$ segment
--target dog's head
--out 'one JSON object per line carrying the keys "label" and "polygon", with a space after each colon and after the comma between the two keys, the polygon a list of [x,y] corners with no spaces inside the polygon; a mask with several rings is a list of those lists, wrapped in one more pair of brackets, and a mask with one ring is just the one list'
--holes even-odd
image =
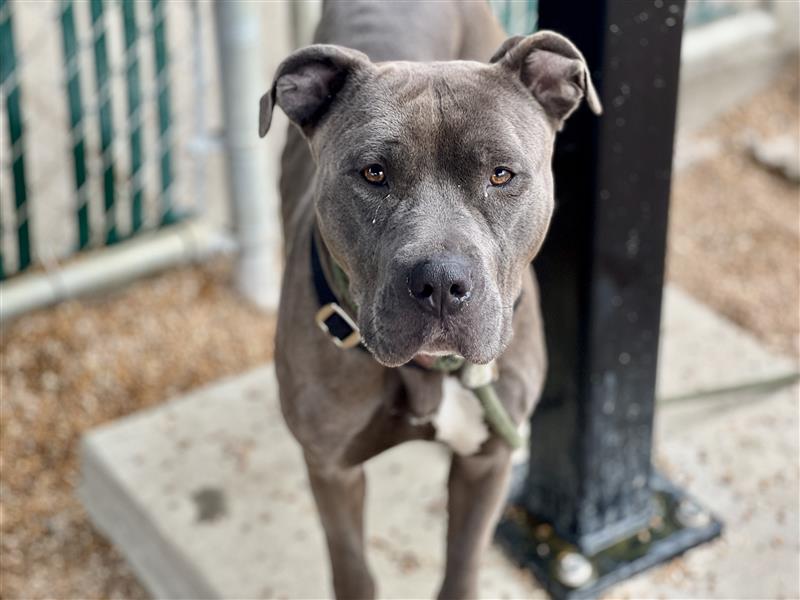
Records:
{"label": "dog's head", "polygon": [[522,275],[543,242],[553,208],[551,157],[555,133],[584,97],[594,112],[602,110],[582,55],[567,39],[550,31],[507,40],[488,64],[460,61],[433,63],[390,62],[373,64],[363,53],[336,46],[315,45],[294,52],[279,67],[272,87],[261,100],[259,131],[263,137],[269,128],[273,106],[277,104],[307,137],[317,168],[314,192],[318,226],[328,250],[349,276],[351,296],[358,307],[357,321],[365,344],[378,361],[388,366],[402,365],[418,354],[459,354],[476,363],[488,363],[501,353],[511,337],[513,306],[520,292]]}

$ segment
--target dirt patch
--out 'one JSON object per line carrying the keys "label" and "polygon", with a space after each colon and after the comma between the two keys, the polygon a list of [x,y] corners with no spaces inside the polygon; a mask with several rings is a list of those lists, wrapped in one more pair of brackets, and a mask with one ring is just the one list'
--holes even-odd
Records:
{"label": "dirt patch", "polygon": [[792,62],[772,86],[714,122],[689,143],[717,147],[710,158],[696,162],[674,178],[669,235],[668,278],[717,311],[752,332],[774,350],[800,359],[800,187],[755,163],[749,150],[750,140],[788,134],[800,135],[800,98],[797,62]]}
{"label": "dirt patch", "polygon": [[93,426],[159,403],[191,389],[269,361],[273,353],[274,319],[255,310],[233,292],[228,280],[229,265],[222,261],[198,267],[175,270],[137,283],[120,292],[95,300],[67,303],[19,319],[2,332],[0,378],[0,452],[3,462],[0,503],[2,568],[0,596],[4,598],[144,598],[148,597],[120,556],[93,529],[74,494],[78,478],[78,442],[82,433]]}

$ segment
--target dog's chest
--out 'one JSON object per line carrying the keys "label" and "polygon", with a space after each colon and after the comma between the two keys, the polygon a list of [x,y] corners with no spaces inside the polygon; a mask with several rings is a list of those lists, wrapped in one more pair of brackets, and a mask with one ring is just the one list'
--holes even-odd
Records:
{"label": "dog's chest", "polygon": [[455,377],[446,376],[442,378],[441,389],[441,400],[436,410],[432,413],[423,417],[409,417],[413,422],[418,424],[429,422],[435,427],[437,440],[447,444],[455,452],[462,455],[470,455],[476,453],[489,436],[489,431],[484,419],[483,409],[479,401],[471,391],[463,387]]}

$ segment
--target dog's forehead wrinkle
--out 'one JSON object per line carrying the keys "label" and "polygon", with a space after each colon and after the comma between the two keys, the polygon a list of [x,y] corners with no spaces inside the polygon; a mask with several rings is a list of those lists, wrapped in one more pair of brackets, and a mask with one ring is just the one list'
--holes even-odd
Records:
{"label": "dog's forehead wrinkle", "polygon": [[[552,134],[546,127],[546,117],[530,93],[508,77],[499,77],[497,72],[487,66],[469,62],[441,63],[414,63],[392,62],[381,64],[371,79],[362,83],[349,94],[345,102],[347,109],[339,122],[334,137],[338,139],[343,132],[351,139],[357,136],[368,139],[370,130],[419,141],[448,126],[466,134],[481,133],[490,140],[520,137],[521,130],[536,143]],[[514,139],[510,146],[520,147],[520,139]]]}
{"label": "dog's forehead wrinkle", "polygon": [[351,163],[374,157],[376,162],[387,161],[418,174],[420,170],[439,160],[438,171],[447,170],[454,165],[461,176],[469,176],[470,169],[487,167],[493,162],[518,167],[520,163],[534,171],[549,147],[544,119],[537,116],[536,103],[522,98],[513,88],[498,90],[486,85],[494,81],[483,72],[473,72],[474,66],[470,63],[452,76],[431,70],[430,65],[422,65],[424,77],[416,77],[419,64],[396,64],[384,80],[363,85],[348,104],[348,114],[331,129],[326,147],[332,150],[334,146],[348,148],[347,153],[337,152],[342,160]]}
{"label": "dog's forehead wrinkle", "polygon": [[405,63],[401,62],[385,63],[379,68],[375,81],[383,90],[397,100],[397,106],[401,108],[411,102],[418,99],[429,102],[435,100],[436,96],[430,92],[434,90],[440,93],[447,93],[452,99],[468,100],[476,94],[489,97],[496,82],[488,78],[483,65],[466,61],[453,61],[438,63]]}

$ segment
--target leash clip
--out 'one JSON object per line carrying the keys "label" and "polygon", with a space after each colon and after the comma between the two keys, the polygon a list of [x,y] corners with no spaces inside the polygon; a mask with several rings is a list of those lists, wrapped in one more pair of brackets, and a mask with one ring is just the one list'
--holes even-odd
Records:
{"label": "leash clip", "polygon": [[[322,306],[317,312],[315,316],[315,321],[319,328],[330,337],[331,341],[338,347],[344,349],[349,349],[358,346],[361,341],[361,337],[357,326],[341,306],[338,303],[332,302]],[[327,322],[332,316],[338,316],[352,330],[350,334],[342,338],[339,337],[332,332]]]}

